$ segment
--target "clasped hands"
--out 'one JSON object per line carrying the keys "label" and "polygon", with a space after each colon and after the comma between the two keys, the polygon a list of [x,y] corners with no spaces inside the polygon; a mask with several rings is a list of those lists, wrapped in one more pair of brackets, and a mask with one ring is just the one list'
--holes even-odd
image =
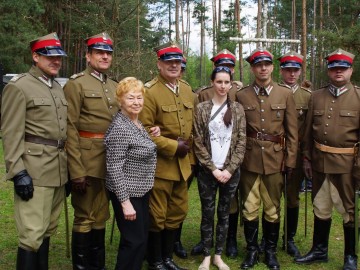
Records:
{"label": "clasped hands", "polygon": [[228,182],[232,175],[225,169],[226,170],[215,169],[217,170],[212,171],[213,176],[217,179],[217,181],[224,184]]}

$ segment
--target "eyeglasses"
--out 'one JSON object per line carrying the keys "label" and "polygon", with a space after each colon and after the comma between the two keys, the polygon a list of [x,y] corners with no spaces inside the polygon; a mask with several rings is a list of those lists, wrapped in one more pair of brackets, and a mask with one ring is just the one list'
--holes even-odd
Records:
{"label": "eyeglasses", "polygon": [[229,67],[223,66],[219,66],[214,69],[214,73],[218,73],[219,72],[224,71],[230,74],[231,74],[231,71]]}

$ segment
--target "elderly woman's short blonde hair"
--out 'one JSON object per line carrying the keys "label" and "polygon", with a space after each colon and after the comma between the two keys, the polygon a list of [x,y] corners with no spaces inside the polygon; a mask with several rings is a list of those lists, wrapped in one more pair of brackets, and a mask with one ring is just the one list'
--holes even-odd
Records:
{"label": "elderly woman's short blonde hair", "polygon": [[116,91],[115,97],[118,102],[120,102],[120,101],[123,96],[131,91],[137,92],[141,92],[143,94],[145,93],[144,84],[139,80],[134,77],[126,77],[119,82],[117,86]]}

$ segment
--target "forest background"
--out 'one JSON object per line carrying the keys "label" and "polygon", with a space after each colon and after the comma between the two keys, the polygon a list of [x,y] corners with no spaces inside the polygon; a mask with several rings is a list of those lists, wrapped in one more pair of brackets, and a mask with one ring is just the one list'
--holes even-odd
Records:
{"label": "forest background", "polygon": [[[252,48],[264,47],[273,53],[275,59],[292,48],[306,56],[303,71],[303,78],[311,81],[315,89],[327,83],[325,55],[340,47],[358,56],[360,52],[360,1],[353,0],[231,0],[72,0],[1,0],[0,5],[0,61],[3,73],[18,73],[27,72],[31,64],[31,56],[28,41],[51,32],[57,32],[68,55],[64,60],[60,77],[68,77],[82,70],[86,67],[84,38],[106,30],[114,40],[115,51],[111,71],[111,77],[119,80],[127,76],[135,76],[144,81],[150,80],[157,73],[154,47],[170,40],[177,41],[183,48],[188,64],[185,78],[194,89],[208,84],[212,66],[210,59],[215,53],[225,48],[236,53],[238,60],[235,78],[247,84],[252,80],[248,65],[244,59],[251,51],[243,49],[247,43],[231,41],[229,37],[243,37],[245,31],[254,33],[253,37],[273,39],[299,39],[301,43],[251,43]],[[360,83],[360,57],[355,57],[353,78],[354,83]],[[250,5],[256,8],[254,14],[244,16],[242,11]],[[279,81],[279,63],[275,61],[274,80]],[[195,26],[201,30],[199,34],[194,31]],[[198,41],[197,48],[189,44]]]}

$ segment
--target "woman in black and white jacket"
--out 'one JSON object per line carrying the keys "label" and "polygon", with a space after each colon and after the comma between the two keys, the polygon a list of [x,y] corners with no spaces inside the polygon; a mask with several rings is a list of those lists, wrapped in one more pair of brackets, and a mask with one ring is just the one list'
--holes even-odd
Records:
{"label": "woman in black and white jacket", "polygon": [[[121,109],[116,115],[105,136],[104,143],[106,147],[106,163],[107,169],[106,184],[113,207],[118,227],[121,233],[121,237],[117,257],[116,269],[127,269],[140,270],[145,253],[147,241],[149,218],[149,191],[153,188],[156,160],[156,146],[152,141],[149,135],[138,119],[138,115],[142,109],[143,105],[143,101],[144,87],[142,82],[132,77],[128,77],[119,82],[116,91],[116,97]],[[158,127],[155,127],[150,130],[152,136],[160,136],[160,131]]]}

